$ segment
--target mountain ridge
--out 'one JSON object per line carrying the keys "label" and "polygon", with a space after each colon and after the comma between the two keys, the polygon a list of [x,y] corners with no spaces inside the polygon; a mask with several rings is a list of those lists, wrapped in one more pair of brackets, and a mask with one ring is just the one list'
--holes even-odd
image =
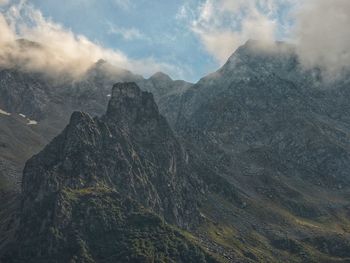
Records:
{"label": "mountain ridge", "polygon": [[[349,197],[350,133],[350,94],[348,78],[324,83],[319,69],[305,70],[292,51],[285,53],[284,43],[278,43],[279,49],[266,52],[255,48],[256,42],[248,42],[231,56],[223,67],[194,84],[178,81],[158,81],[135,77],[136,84],[132,84],[134,76],[128,73],[121,76],[119,87],[110,92],[111,83],[118,79],[109,72],[93,74],[81,82],[64,88],[58,97],[52,89],[56,103],[49,112],[64,109],[63,116],[73,113],[70,126],[43,152],[29,161],[25,173],[36,175],[23,180],[26,198],[26,222],[40,222],[33,210],[47,219],[46,212],[52,210],[43,205],[38,211],[37,194],[43,192],[39,189],[48,189],[48,194],[59,189],[59,194],[52,199],[52,206],[57,201],[63,220],[78,227],[80,216],[71,216],[69,211],[87,214],[90,204],[101,216],[106,209],[121,209],[121,214],[129,218],[129,211],[123,203],[125,196],[134,201],[133,209],[143,218],[149,218],[149,213],[141,212],[144,206],[157,218],[164,218],[166,222],[187,229],[184,235],[201,247],[223,262],[345,262],[349,260],[350,242]],[[59,237],[75,229],[81,236],[70,239],[79,253],[70,254],[88,260],[99,249],[82,227],[66,228],[58,228],[55,244],[66,244]],[[23,228],[23,233],[38,232],[38,223]],[[68,122],[67,118],[57,117],[59,122],[56,132]],[[39,129],[48,120],[44,118],[39,121],[39,126],[29,129]],[[99,206],[102,200],[108,200],[109,207]],[[49,219],[42,222],[44,228],[52,223]],[[38,251],[27,242],[24,247]],[[119,222],[109,213],[110,222]],[[40,249],[49,253],[44,242]],[[144,93],[135,86],[155,94]],[[159,253],[166,248],[157,246]],[[177,243],[169,242],[177,249]],[[122,227],[128,229],[128,225],[123,223]],[[104,113],[109,100],[107,114]],[[16,115],[12,112],[8,119]],[[123,84],[129,87],[124,91]],[[132,254],[136,252],[125,249]],[[110,176],[114,174],[126,176]]]}

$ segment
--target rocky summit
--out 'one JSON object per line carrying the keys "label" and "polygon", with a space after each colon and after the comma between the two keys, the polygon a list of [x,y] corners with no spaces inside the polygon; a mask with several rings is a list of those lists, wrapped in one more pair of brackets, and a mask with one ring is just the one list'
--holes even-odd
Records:
{"label": "rocky summit", "polygon": [[[112,85],[119,82],[136,82],[143,90],[152,92],[162,114],[166,114],[168,119],[175,119],[178,113],[174,110],[178,104],[178,95],[188,89],[192,84],[182,81],[173,81],[166,75],[162,73],[156,74],[150,78],[146,79],[129,71],[115,67],[105,61],[101,60],[91,66],[84,76],[77,80],[72,81],[68,80],[63,76],[52,79],[42,74],[23,71],[20,67],[6,68],[0,68],[0,181],[10,185],[11,190],[19,191],[19,187],[25,162],[33,155],[37,153],[56,136],[60,133],[69,121],[70,114],[75,111],[83,111],[93,116],[99,116],[103,115],[110,98]],[[172,103],[175,107],[169,108]]]}
{"label": "rocky summit", "polygon": [[177,230],[167,225],[163,220],[176,226],[186,228],[199,223],[199,214],[197,196],[204,191],[203,186],[195,173],[191,173],[188,156],[173,134],[164,117],[160,115],[151,93],[141,91],[135,83],[123,83],[114,85],[106,114],[99,118],[93,118],[82,112],[74,112],[67,127],[41,152],[28,161],[24,170],[22,186],[21,214],[16,243],[10,253],[3,258],[4,262],[151,262],[214,262],[212,258]]}

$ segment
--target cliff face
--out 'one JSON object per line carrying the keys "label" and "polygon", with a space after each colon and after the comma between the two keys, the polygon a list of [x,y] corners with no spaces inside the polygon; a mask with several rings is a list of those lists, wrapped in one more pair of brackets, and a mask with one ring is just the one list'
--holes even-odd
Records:
{"label": "cliff face", "polygon": [[140,201],[146,206],[162,214],[173,223],[184,225],[195,211],[195,201],[194,194],[200,189],[195,189],[191,180],[196,180],[195,175],[189,173],[190,169],[186,154],[171,131],[164,117],[160,115],[151,93],[143,92],[133,83],[127,83],[114,85],[111,99],[106,114],[100,118],[93,119],[87,114],[79,112],[73,113],[69,124],[63,132],[38,155],[28,162],[25,169],[23,179],[23,191],[25,195],[32,195],[33,200],[45,195],[45,189],[51,192],[67,187],[78,189],[102,184],[115,188]]}
{"label": "cliff face", "polygon": [[[221,69],[199,81],[196,85],[183,94],[179,117],[175,125],[177,131],[194,141],[197,146],[211,155],[210,145],[219,152],[215,158],[231,160],[224,164],[236,166],[230,170],[235,171],[234,177],[254,175],[254,169],[273,174],[280,174],[328,189],[339,189],[350,186],[350,179],[346,171],[350,169],[350,154],[349,133],[350,129],[349,108],[349,78],[334,81],[322,80],[322,74],[317,70],[305,71],[299,63],[297,57],[290,46],[280,43],[273,50],[261,51],[254,47],[254,42],[250,41],[244,46],[239,48]],[[199,138],[205,143],[195,141]],[[250,186],[255,184],[251,181]]]}
{"label": "cliff face", "polygon": [[[176,250],[188,241],[176,231],[169,228],[157,215],[161,216],[169,223],[185,228],[199,223],[198,201],[199,194],[205,190],[195,173],[191,173],[191,166],[186,152],[180,145],[170,129],[164,117],[160,115],[151,94],[140,90],[136,83],[122,83],[114,86],[106,114],[100,118],[92,118],[87,114],[80,112],[73,113],[70,122],[63,132],[57,137],[40,153],[27,162],[24,172],[22,186],[21,222],[18,232],[19,260],[47,260],[51,257],[56,258],[61,252],[64,256],[60,262],[68,262],[67,258],[81,262],[113,262],[128,258],[128,249],[139,249],[148,256],[143,250],[151,246],[155,253],[155,257],[163,257],[164,250],[159,247],[172,246]],[[194,250],[189,247],[177,255],[164,255],[164,261],[168,258],[181,263],[201,255],[199,262],[205,262],[205,255],[191,244]],[[131,241],[139,231],[144,236],[146,244],[140,244],[141,248],[128,248],[130,242],[143,242],[142,239]],[[163,244],[158,241],[154,244],[146,238],[166,239]],[[117,255],[107,254],[119,251]]]}
{"label": "cliff face", "polygon": [[[19,191],[15,185],[21,180],[21,174],[25,163],[31,156],[39,151],[56,136],[60,133],[69,121],[70,115],[75,111],[82,111],[94,116],[99,116],[103,115],[111,95],[111,87],[118,82],[136,82],[144,90],[151,91],[154,95],[162,114],[176,116],[176,105],[170,109],[168,107],[177,93],[187,89],[191,84],[181,81],[174,81],[162,73],[157,74],[149,79],[145,79],[141,76],[132,73],[126,70],[115,67],[102,60],[94,64],[82,78],[74,81],[67,81],[64,76],[58,76],[56,80],[37,73],[23,71],[20,67],[8,68],[0,68],[0,181],[7,181],[11,188]],[[34,125],[28,125],[30,119]]]}
{"label": "cliff face", "polygon": [[[214,170],[208,182],[217,182],[221,179],[223,183],[211,186],[227,200],[229,187],[238,189],[243,198],[239,210],[234,202],[222,203],[221,198],[210,196],[206,201],[208,217],[223,224],[224,231],[218,230],[217,240],[226,246],[230,237],[229,231],[225,227],[237,230],[242,238],[251,237],[252,233],[266,237],[268,242],[257,240],[263,247],[262,254],[269,255],[269,250],[274,252],[271,258],[260,258],[261,261],[273,262],[273,258],[284,258],[274,253],[289,251],[294,256],[287,261],[316,262],[331,262],[329,255],[342,258],[349,248],[349,235],[347,231],[337,230],[330,226],[337,221],[346,230],[350,224],[348,217],[343,221],[338,219],[348,214],[349,204],[350,178],[348,172],[350,168],[350,109],[350,84],[349,74],[340,79],[324,79],[319,69],[306,70],[301,66],[291,46],[279,42],[272,49],[264,50],[257,48],[258,43],[250,41],[235,52],[221,69],[205,77],[179,96],[178,116],[172,125],[196,155],[202,160],[204,165]],[[339,251],[331,253],[333,242],[339,244]],[[246,242],[244,248],[256,247],[256,243]],[[305,228],[305,221],[313,223]],[[320,250],[322,241],[326,249]],[[235,246],[233,241],[228,247]],[[217,203],[223,204],[218,209]],[[224,243],[222,236],[226,238]]]}

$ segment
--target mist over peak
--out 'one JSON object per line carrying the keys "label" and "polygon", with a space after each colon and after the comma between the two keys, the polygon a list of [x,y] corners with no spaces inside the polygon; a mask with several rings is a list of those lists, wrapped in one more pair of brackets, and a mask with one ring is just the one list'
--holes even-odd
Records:
{"label": "mist over peak", "polygon": [[153,79],[167,81],[172,81],[171,77],[168,75],[162,72],[157,72],[151,76],[150,79]]}

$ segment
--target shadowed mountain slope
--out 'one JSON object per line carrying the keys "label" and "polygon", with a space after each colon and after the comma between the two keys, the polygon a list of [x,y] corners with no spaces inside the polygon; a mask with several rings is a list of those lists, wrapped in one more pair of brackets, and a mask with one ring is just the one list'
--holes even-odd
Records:
{"label": "shadowed mountain slope", "polygon": [[199,211],[197,206],[200,194],[205,191],[201,182],[191,170],[186,152],[177,141],[163,116],[159,114],[151,93],[142,92],[135,83],[123,83],[114,86],[106,114],[99,118],[92,119],[88,114],[77,112],[72,114],[69,125],[44,150],[27,162],[23,176],[20,224],[18,228],[13,250],[3,257],[4,262],[177,262],[216,262],[209,255],[178,231],[167,225],[159,216],[165,219],[168,223],[187,228],[200,222]]}

